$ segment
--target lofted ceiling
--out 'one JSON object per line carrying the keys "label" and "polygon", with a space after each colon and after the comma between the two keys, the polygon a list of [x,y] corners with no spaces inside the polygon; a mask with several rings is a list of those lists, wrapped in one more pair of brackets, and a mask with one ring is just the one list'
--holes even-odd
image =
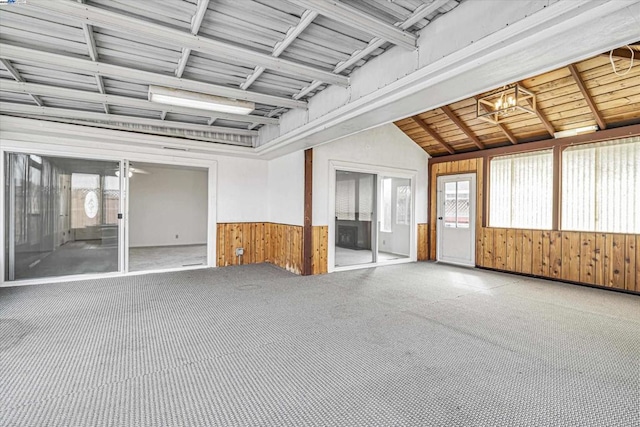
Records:
{"label": "lofted ceiling", "polygon": [[[400,129],[430,155],[435,157],[553,138],[556,132],[572,130],[588,126],[597,126],[602,129],[640,123],[640,42],[611,51],[602,54],[516,83],[536,94],[537,114],[516,111],[498,125],[477,119],[476,101],[502,87],[394,122]],[[634,58],[633,65],[627,74],[623,75],[632,64],[632,49]],[[610,60],[615,64],[615,72]]]}
{"label": "lofted ceiling", "polygon": [[[393,45],[408,49],[416,49],[417,33],[434,19],[456,7],[463,0],[135,0],[17,0],[13,3],[0,5],[0,114],[127,130],[242,146],[253,146],[260,126],[277,123],[283,113],[293,108],[306,109],[308,100],[329,85],[348,86],[350,73]],[[256,102],[256,109],[249,115],[219,113],[188,107],[175,107],[148,101],[148,88],[150,84]]]}

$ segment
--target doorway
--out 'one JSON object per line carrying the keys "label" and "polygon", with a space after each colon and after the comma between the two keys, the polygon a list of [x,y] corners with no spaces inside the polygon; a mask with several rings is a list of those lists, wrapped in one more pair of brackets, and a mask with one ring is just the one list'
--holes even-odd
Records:
{"label": "doorway", "polygon": [[333,225],[333,268],[341,269],[410,261],[412,257],[412,242],[415,238],[413,214],[413,179],[411,175],[353,170],[339,168],[335,170]]}
{"label": "doorway", "polygon": [[454,175],[441,176],[437,177],[437,261],[468,266],[475,266],[475,229],[476,207],[476,174],[458,174]]}

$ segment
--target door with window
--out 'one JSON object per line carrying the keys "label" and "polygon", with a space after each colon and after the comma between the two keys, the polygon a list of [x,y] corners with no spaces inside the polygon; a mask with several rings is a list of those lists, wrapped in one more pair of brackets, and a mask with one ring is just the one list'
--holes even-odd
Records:
{"label": "door with window", "polygon": [[470,266],[475,266],[475,232],[476,180],[475,174],[457,174],[437,177],[437,261]]}

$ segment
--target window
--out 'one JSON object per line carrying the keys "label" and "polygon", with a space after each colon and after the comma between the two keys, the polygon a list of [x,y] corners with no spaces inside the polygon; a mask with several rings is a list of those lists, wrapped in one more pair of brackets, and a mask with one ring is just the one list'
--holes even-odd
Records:
{"label": "window", "polygon": [[569,147],[562,154],[562,228],[568,230],[629,233],[640,233],[640,136],[613,141]]}
{"label": "window", "polygon": [[401,185],[397,187],[396,212],[396,224],[403,225],[410,225],[411,217],[411,187],[408,185]]}
{"label": "window", "polygon": [[469,228],[470,224],[470,201],[469,197],[470,181],[466,181],[446,182],[444,186],[445,195],[444,218],[444,226],[448,228]]}
{"label": "window", "polygon": [[392,179],[390,178],[384,178],[381,180],[382,188],[382,193],[381,195],[382,199],[381,222],[381,232],[393,232],[391,227],[392,221]]}
{"label": "window", "polygon": [[553,183],[553,150],[545,150],[536,152],[496,157],[492,159],[490,165],[489,216],[489,226],[493,227],[516,228],[551,229],[552,225]]}

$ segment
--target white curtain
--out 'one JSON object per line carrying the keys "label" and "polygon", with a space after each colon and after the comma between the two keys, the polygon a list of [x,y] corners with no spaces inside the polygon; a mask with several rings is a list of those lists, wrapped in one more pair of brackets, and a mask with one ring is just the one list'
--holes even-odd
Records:
{"label": "white curtain", "polygon": [[567,230],[629,233],[633,234],[640,233],[640,137],[636,137],[612,141],[570,147],[563,151],[562,162],[562,228]]}
{"label": "white curtain", "polygon": [[550,229],[552,225],[553,179],[553,150],[543,150],[542,151],[497,157],[492,159],[490,164],[489,209],[489,226],[494,227],[541,229]]}

